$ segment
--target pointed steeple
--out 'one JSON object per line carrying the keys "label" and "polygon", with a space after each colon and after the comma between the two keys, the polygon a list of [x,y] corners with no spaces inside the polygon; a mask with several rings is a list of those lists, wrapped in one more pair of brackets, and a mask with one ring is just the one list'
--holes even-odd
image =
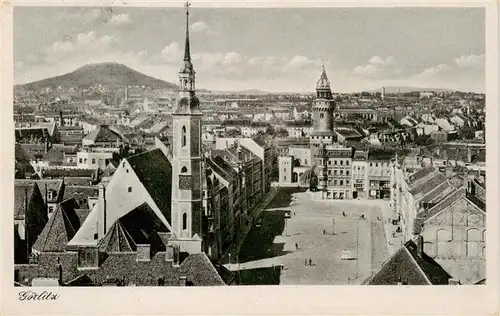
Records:
{"label": "pointed steeple", "polygon": [[183,60],[184,62],[183,68],[181,69],[180,73],[190,74],[194,74],[194,71],[193,66],[191,62],[190,50],[189,31],[189,7],[192,3],[186,2],[184,6],[185,6],[186,10],[186,28],[184,58]]}
{"label": "pointed steeple", "polygon": [[187,0],[185,4],[186,10],[186,27],[185,46],[184,57],[184,61],[191,61],[190,51],[189,34],[189,6],[191,5]]}

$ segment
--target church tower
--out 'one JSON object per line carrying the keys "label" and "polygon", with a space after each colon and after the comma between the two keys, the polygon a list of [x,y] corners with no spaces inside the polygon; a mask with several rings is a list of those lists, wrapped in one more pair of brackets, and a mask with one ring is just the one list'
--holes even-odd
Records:
{"label": "church tower", "polygon": [[201,124],[202,114],[199,105],[199,100],[195,94],[195,72],[191,62],[189,38],[189,3],[186,3],[186,33],[183,66],[179,73],[179,98],[177,108],[172,114],[173,141],[171,162],[172,168],[172,193],[171,218],[173,234],[179,241],[181,251],[191,253],[201,252],[202,228],[202,170]]}
{"label": "church tower", "polygon": [[326,190],[328,183],[327,167],[328,155],[326,148],[327,145],[337,144],[337,138],[334,129],[334,121],[333,114],[335,107],[335,102],[331,90],[329,81],[324,67],[323,65],[321,75],[316,84],[316,97],[313,104],[313,130],[310,136],[310,145],[311,153],[314,158],[315,171],[318,178],[318,188],[321,189]]}
{"label": "church tower", "polygon": [[334,121],[333,114],[335,107],[335,102],[333,98],[328,78],[324,66],[323,66],[321,75],[316,85],[316,97],[314,101],[312,110],[313,114],[312,116],[314,125],[314,129],[311,135],[311,144],[313,144],[317,147],[321,144],[331,144],[335,142],[336,138],[334,130]]}

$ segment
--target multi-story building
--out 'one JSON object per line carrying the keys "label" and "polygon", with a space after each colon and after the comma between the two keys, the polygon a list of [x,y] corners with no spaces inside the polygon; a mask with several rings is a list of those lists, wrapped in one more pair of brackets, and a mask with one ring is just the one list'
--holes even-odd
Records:
{"label": "multi-story building", "polygon": [[363,151],[356,151],[353,158],[352,165],[352,174],[353,174],[352,178],[353,188],[353,198],[363,197],[367,197],[368,193],[368,175],[367,177],[368,171],[367,152]]}

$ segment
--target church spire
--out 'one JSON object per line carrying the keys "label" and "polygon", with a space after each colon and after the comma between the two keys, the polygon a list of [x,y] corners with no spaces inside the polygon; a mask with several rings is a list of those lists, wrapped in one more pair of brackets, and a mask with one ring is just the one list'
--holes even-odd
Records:
{"label": "church spire", "polygon": [[185,46],[184,57],[184,61],[191,61],[190,51],[189,34],[189,6],[192,4],[187,1],[186,1],[185,5],[184,5],[186,9],[186,29]]}
{"label": "church spire", "polygon": [[185,4],[186,12],[186,30],[185,47],[183,63],[183,66],[179,73],[180,81],[180,91],[195,91],[195,73],[193,65],[191,61],[190,51],[189,32],[189,6],[191,5],[187,0]]}

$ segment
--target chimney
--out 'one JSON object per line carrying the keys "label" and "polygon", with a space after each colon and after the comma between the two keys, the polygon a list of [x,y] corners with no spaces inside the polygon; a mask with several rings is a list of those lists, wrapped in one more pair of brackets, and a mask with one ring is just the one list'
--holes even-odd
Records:
{"label": "chimney", "polygon": [[101,184],[98,188],[99,189],[98,202],[99,204],[100,218],[99,222],[102,223],[102,224],[98,232],[98,236],[100,236],[104,237],[106,233],[107,227],[106,228],[107,222],[106,224],[107,215],[106,190],[105,185]]}
{"label": "chimney", "polygon": [[185,276],[180,276],[179,279],[179,286],[186,286],[187,282],[187,277]]}
{"label": "chimney", "polygon": [[61,109],[59,112],[59,114],[60,126],[64,126],[63,113]]}
{"label": "chimney", "polygon": [[62,266],[60,262],[60,258],[58,256],[57,261],[58,277],[59,285],[63,285],[63,279]]}
{"label": "chimney", "polygon": [[417,245],[417,253],[419,257],[423,257],[424,251],[424,239],[422,235],[420,235],[418,236]]}
{"label": "chimney", "polygon": [[45,139],[45,152],[46,154],[49,150],[50,149],[48,136],[46,136]]}
{"label": "chimney", "polygon": [[173,247],[173,265],[175,266],[179,266],[180,262],[180,245],[176,244],[174,244]]}
{"label": "chimney", "polygon": [[48,201],[48,186],[46,182],[45,184],[45,196],[46,210],[47,214],[49,214]]}
{"label": "chimney", "polygon": [[448,281],[448,285],[461,285],[460,280],[454,278],[450,278]]}

